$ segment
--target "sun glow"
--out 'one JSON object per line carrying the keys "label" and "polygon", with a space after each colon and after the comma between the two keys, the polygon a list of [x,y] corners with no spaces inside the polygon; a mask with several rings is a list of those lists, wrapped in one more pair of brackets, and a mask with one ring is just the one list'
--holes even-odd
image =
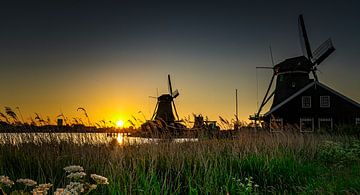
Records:
{"label": "sun glow", "polygon": [[116,125],[119,129],[120,128],[124,127],[124,121],[122,120],[118,120],[116,123]]}

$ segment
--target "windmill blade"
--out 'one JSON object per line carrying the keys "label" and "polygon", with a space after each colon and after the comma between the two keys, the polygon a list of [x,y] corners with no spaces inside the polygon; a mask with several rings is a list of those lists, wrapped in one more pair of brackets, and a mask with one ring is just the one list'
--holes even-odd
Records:
{"label": "windmill blade", "polygon": [[265,105],[267,102],[268,94],[272,86],[273,81],[275,76],[275,71],[273,74],[267,90],[265,95],[263,99],[260,107],[259,108],[258,113],[257,111],[257,115],[258,117],[262,109]]}
{"label": "windmill blade", "polygon": [[299,20],[300,32],[304,41],[305,46],[306,50],[307,56],[309,59],[312,59],[313,56],[312,55],[311,49],[309,41],[306,30],[304,20],[302,15],[299,15]]}
{"label": "windmill blade", "polygon": [[159,102],[157,102],[157,103],[152,116],[151,119],[152,120],[154,120],[157,113]]}
{"label": "windmill blade", "polygon": [[272,65],[273,66],[275,66],[274,61],[272,49],[271,44],[269,47],[270,54]]}
{"label": "windmill blade", "polygon": [[178,90],[176,90],[171,94],[173,98],[177,98],[175,97],[179,96],[179,94]]}
{"label": "windmill blade", "polygon": [[256,67],[256,69],[275,69],[272,67]]}
{"label": "windmill blade", "polygon": [[176,116],[177,120],[179,120],[179,118],[176,107],[174,101],[172,101],[172,102]]}
{"label": "windmill blade", "polygon": [[168,80],[169,94],[171,95],[173,93],[172,88],[170,76],[170,74],[168,74]]}
{"label": "windmill blade", "polygon": [[275,90],[268,96],[269,97],[265,100],[264,104],[265,106],[267,102],[274,96],[275,92]]}
{"label": "windmill blade", "polygon": [[332,53],[336,50],[335,49],[330,38],[323,43],[315,50],[313,54],[315,61],[313,63],[317,65],[318,65],[323,61]]}

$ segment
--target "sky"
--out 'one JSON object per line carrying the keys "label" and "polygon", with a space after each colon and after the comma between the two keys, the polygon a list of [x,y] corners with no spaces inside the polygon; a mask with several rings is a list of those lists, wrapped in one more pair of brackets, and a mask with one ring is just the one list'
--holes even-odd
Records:
{"label": "sky", "polygon": [[167,74],[171,75],[173,88],[179,90],[180,94],[175,100],[176,107],[181,118],[193,114],[202,114],[212,120],[218,120],[219,116],[229,119],[235,117],[235,89],[238,89],[239,111],[239,119],[246,121],[249,115],[255,113],[272,75],[268,70],[255,70],[257,66],[272,66],[269,48],[271,46],[275,64],[286,59],[302,55],[297,22],[299,14],[303,13],[312,49],[316,49],[322,42],[331,37],[336,51],[318,67],[319,71],[318,76],[321,82],[360,103],[359,77],[360,69],[360,21],[359,2],[354,0],[336,1],[220,1],[216,2],[204,1],[108,1],[63,0],[65,1],[16,1],[2,2],[0,8],[0,108],[7,106],[14,108],[19,107],[25,121],[39,113],[44,119],[48,115],[53,121],[61,112],[69,118],[85,116],[76,108],[81,107],[86,109],[91,121],[110,120],[126,120],[133,117],[149,119],[154,111],[156,99],[148,97],[167,93]]}

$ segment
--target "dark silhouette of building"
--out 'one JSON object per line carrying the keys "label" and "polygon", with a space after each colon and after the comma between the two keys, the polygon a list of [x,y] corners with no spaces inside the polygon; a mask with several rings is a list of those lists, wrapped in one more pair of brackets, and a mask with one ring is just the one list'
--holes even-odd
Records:
{"label": "dark silhouette of building", "polygon": [[274,130],[282,130],[285,124],[297,124],[301,131],[312,131],[321,129],[331,131],[336,125],[360,125],[360,104],[352,100],[327,86],[317,81],[312,81],[293,94],[282,101],[271,107],[269,111],[263,115],[263,120],[270,125],[270,128]]}
{"label": "dark silhouette of building", "polygon": [[[258,111],[255,115],[250,117],[252,120],[264,122],[265,126],[269,126],[273,130],[282,130],[285,124],[290,124],[297,127],[302,131],[313,131],[316,129],[323,129],[330,130],[339,125],[351,125],[360,124],[360,105],[356,102],[348,98],[327,86],[319,82],[316,72],[318,67],[329,55],[335,51],[331,39],[326,40],[321,46],[312,53],[310,45],[307,35],[304,22],[302,15],[299,16],[300,37],[305,48],[306,53],[305,55],[287,59],[280,63],[272,67],[258,67],[261,68],[273,69],[273,74],[271,81]],[[263,115],[259,115],[262,109],[273,96],[273,102],[270,110]],[[270,95],[269,92],[276,76],[276,86],[274,91]],[[313,78],[309,78],[312,72]]]}

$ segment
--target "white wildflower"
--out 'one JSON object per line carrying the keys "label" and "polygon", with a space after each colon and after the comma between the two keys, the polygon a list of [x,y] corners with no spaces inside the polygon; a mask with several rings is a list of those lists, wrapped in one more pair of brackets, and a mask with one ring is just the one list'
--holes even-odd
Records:
{"label": "white wildflower", "polygon": [[45,184],[40,184],[34,188],[32,192],[34,193],[32,194],[47,194],[47,192],[52,186],[52,184],[51,183],[47,183]]}
{"label": "white wildflower", "polygon": [[34,189],[33,191],[32,189],[32,194],[35,195],[47,195],[47,191],[42,190],[38,189]]}
{"label": "white wildflower", "polygon": [[21,179],[23,178],[19,179],[15,182],[20,183],[21,183],[27,186],[34,186],[38,183],[36,181],[29,179]]}
{"label": "white wildflower", "polygon": [[70,165],[72,166],[68,166],[63,169],[68,173],[77,172],[83,172],[84,170],[85,169],[81,166],[75,165]]}
{"label": "white wildflower", "polygon": [[84,186],[84,184],[79,182],[70,182],[70,184],[66,186],[66,187],[62,193],[63,194],[72,194],[76,195],[81,193],[85,191]]}
{"label": "white wildflower", "polygon": [[67,174],[67,178],[73,179],[77,180],[75,179],[80,179],[84,177],[85,175],[86,177],[86,173],[84,172],[74,172],[70,173],[68,176]]}
{"label": "white wildflower", "polygon": [[6,186],[12,187],[10,186],[14,185],[14,182],[11,180],[10,180],[8,176],[6,176],[2,175],[1,177],[0,175],[0,183]]}
{"label": "white wildflower", "polygon": [[91,174],[90,177],[98,184],[109,184],[108,179],[105,177],[99,175],[93,174]]}
{"label": "white wildflower", "polygon": [[57,188],[55,192],[54,191],[54,195],[65,195],[64,190],[66,189],[62,188]]}
{"label": "white wildflower", "polygon": [[96,184],[92,184],[90,185],[89,186],[89,191],[93,190],[97,188],[97,185]]}
{"label": "white wildflower", "polygon": [[37,187],[39,188],[48,189],[52,187],[53,185],[50,183],[47,183],[43,184],[39,184]]}

